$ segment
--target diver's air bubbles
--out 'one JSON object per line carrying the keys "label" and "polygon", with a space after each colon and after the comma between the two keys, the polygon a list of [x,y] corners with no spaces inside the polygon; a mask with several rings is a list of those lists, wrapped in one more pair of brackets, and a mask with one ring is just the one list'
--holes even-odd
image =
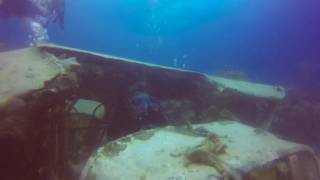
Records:
{"label": "diver's air bubbles", "polygon": [[173,66],[176,67],[178,66],[178,58],[176,56],[173,60]]}
{"label": "diver's air bubbles", "polygon": [[29,25],[31,32],[32,33],[27,36],[30,38],[30,42],[29,44],[30,46],[34,46],[36,44],[40,42],[45,42],[49,40],[49,38],[47,30],[42,24],[36,21],[32,20],[30,20],[29,23]]}
{"label": "diver's air bubbles", "polygon": [[187,61],[188,56],[187,54],[183,54],[181,57],[180,55],[178,59],[178,57],[174,57],[173,62],[173,66],[175,67],[186,68],[187,66],[186,59]]}
{"label": "diver's air bubbles", "polygon": [[185,54],[181,57],[184,59],[188,58],[188,56],[189,55]]}
{"label": "diver's air bubbles", "polygon": [[157,41],[159,42],[157,42],[159,46],[163,44],[163,39],[160,37],[158,37]]}

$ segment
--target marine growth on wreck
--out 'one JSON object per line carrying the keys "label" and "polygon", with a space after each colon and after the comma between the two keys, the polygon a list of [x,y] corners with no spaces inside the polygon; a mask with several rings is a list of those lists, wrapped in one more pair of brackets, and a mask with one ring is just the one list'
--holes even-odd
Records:
{"label": "marine growth on wreck", "polygon": [[252,1],[170,0],[118,1],[12,0],[0,0],[0,155],[0,180],[38,180],[214,180],[320,180],[320,85],[318,81],[320,66],[318,62],[320,42],[318,31],[320,15],[317,2],[306,0],[302,2],[285,1]]}
{"label": "marine growth on wreck", "polygon": [[[215,122],[228,125],[230,120],[248,124],[257,128],[252,136],[264,136],[263,132],[271,129],[279,122],[273,118],[280,118],[286,93],[283,88],[215,77],[195,72],[169,68],[137,62],[131,60],[74,49],[50,45],[42,45],[37,47],[13,51],[0,54],[2,67],[1,72],[1,104],[0,108],[1,124],[1,141],[4,145],[1,151],[7,156],[4,160],[7,169],[3,176],[10,178],[18,178],[22,175],[35,179],[48,179],[52,178],[69,179],[78,179],[92,156],[99,147],[107,143],[103,151],[103,157],[110,158],[116,156],[130,146],[124,144],[132,142],[132,137],[125,137],[133,133],[133,137],[142,141],[149,140],[155,132],[148,130],[147,135],[144,130],[169,126],[174,126],[174,132],[186,136],[203,138],[202,142],[197,145],[177,154],[172,151],[172,157],[184,157],[184,168],[194,164],[211,167],[219,175],[227,179],[241,179],[243,172],[234,169],[218,158],[233,149],[221,142],[217,134],[202,127],[194,127],[195,124]],[[15,168],[25,172],[20,174],[12,173]],[[290,154],[290,151],[280,155]]]}

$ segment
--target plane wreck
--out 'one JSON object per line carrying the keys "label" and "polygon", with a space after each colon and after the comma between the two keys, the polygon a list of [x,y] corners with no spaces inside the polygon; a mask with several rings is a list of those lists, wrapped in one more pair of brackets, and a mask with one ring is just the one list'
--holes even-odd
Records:
{"label": "plane wreck", "polygon": [[2,179],[46,179],[50,180],[77,179],[87,180],[120,179],[183,179],[190,177],[194,179],[237,179],[260,180],[304,179],[313,180],[320,178],[319,163],[318,157],[310,147],[281,139],[266,130],[273,126],[275,113],[286,94],[285,89],[279,86],[272,86],[222,78],[194,72],[154,65],[117,57],[53,45],[44,44],[35,47],[0,53],[0,151],[3,157],[0,162]]}

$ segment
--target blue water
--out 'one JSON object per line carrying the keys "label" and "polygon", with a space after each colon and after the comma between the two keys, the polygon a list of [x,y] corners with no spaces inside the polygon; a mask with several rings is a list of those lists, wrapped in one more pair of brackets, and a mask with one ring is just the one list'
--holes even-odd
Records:
{"label": "blue water", "polygon": [[[279,84],[289,87],[302,87],[310,89],[319,89],[320,65],[320,0],[258,0],[254,1],[244,0],[89,0],[66,0],[65,25],[63,31],[55,24],[50,25],[48,31],[51,42],[63,45],[130,58],[152,63],[188,69],[213,74],[221,70],[227,65],[247,73],[251,80],[264,83]],[[1,20],[0,24],[1,30],[0,41],[7,41],[26,44],[26,31],[21,23],[17,26]],[[20,35],[16,37],[18,31]]]}

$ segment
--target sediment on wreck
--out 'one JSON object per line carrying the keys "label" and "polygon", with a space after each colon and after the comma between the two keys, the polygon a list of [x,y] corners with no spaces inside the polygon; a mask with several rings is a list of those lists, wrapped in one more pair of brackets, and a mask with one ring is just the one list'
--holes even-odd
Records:
{"label": "sediment on wreck", "polygon": [[[211,77],[200,73],[153,65],[116,57],[51,45],[42,45],[37,47],[0,54],[0,63],[9,67],[0,69],[0,141],[3,145],[1,151],[8,156],[1,166],[6,167],[7,177],[16,176],[15,170],[20,168],[22,176],[34,179],[77,179],[85,163],[96,148],[105,143],[131,133],[144,129],[169,125],[184,126],[190,123],[194,124],[222,120],[235,120],[261,127],[270,122],[270,116],[285,94],[283,88],[229,80],[223,78]],[[17,82],[14,86],[7,86],[8,81]],[[257,89],[260,91],[253,91],[249,89]]]}
{"label": "sediment on wreck", "polygon": [[48,179],[50,174],[57,174],[62,171],[55,167],[63,167],[64,159],[63,155],[64,126],[63,118],[65,113],[64,109],[68,100],[72,97],[73,91],[77,86],[77,80],[73,73],[65,70],[57,60],[47,54],[41,52],[36,49],[25,49],[6,53],[0,54],[0,62],[1,66],[0,73],[0,140],[1,148],[0,152],[2,156],[0,163],[2,179]]}

